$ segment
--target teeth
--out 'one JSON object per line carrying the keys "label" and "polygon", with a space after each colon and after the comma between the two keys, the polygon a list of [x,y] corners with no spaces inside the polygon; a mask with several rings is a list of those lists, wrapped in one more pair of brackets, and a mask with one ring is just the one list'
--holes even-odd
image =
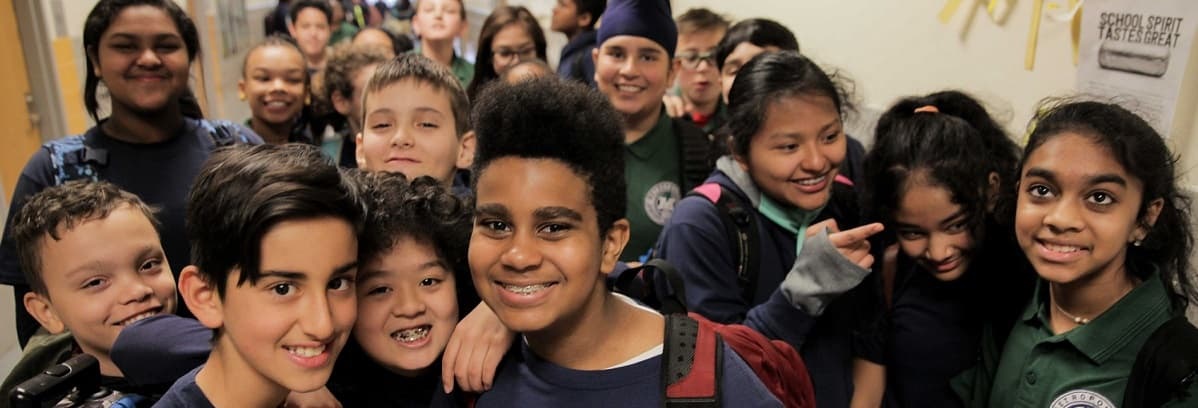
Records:
{"label": "teeth", "polygon": [[797,182],[801,185],[816,185],[823,182],[826,176],[822,176],[820,177],[800,180]]}
{"label": "teeth", "polygon": [[286,102],[278,101],[273,101],[271,102],[266,102],[267,106],[276,107],[283,107],[287,105],[287,103]]}
{"label": "teeth", "polygon": [[430,331],[430,326],[427,325],[398,331],[392,335],[392,338],[399,341],[407,343],[418,341],[426,337]]}
{"label": "teeth", "polygon": [[643,89],[642,88],[637,86],[623,85],[619,85],[618,84],[617,89],[624,92],[638,92]]}
{"label": "teeth", "polygon": [[1048,249],[1053,252],[1062,253],[1072,253],[1081,250],[1081,248],[1076,246],[1058,245],[1054,244],[1044,243],[1043,245]]}
{"label": "teeth", "polygon": [[504,284],[503,288],[511,292],[523,295],[529,295],[537,292],[550,286],[552,284],[538,284],[522,286]]}
{"label": "teeth", "polygon": [[138,321],[148,318],[157,314],[157,311],[149,311],[134,316],[124,320],[116,324],[120,326],[125,326],[130,325]]}
{"label": "teeth", "polygon": [[294,355],[305,358],[309,358],[314,357],[320,354],[324,351],[325,347],[322,345],[317,347],[292,347],[288,348],[289,352]]}

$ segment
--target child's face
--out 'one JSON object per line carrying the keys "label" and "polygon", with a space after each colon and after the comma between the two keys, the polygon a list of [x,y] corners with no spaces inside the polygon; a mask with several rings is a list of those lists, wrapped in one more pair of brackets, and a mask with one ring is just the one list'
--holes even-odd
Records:
{"label": "child's face", "polygon": [[502,73],[512,66],[524,60],[529,60],[537,57],[536,48],[534,41],[522,24],[514,23],[503,27],[493,38],[490,46],[492,53],[492,67],[496,73]]}
{"label": "child's face", "polygon": [[257,377],[292,391],[303,392],[316,390],[325,385],[337,356],[346,342],[356,316],[356,301],[354,283],[357,267],[357,244],[355,232],[349,223],[340,218],[325,217],[280,222],[263,235],[261,242],[261,277],[256,284],[237,285],[240,273],[235,271],[227,277],[225,294],[219,305],[219,321],[207,320],[204,324],[222,329],[217,347],[229,354],[221,354],[224,361],[242,360],[237,364],[225,364],[226,371],[245,366],[250,371],[224,374],[233,378]]}
{"label": "child's face", "polygon": [[961,206],[952,202],[952,194],[945,188],[933,185],[926,180],[927,174],[916,173],[910,176],[908,188],[904,191],[894,215],[896,233],[901,250],[936,278],[943,281],[957,280],[969,266],[974,242],[969,230],[968,215],[962,212]]}
{"label": "child's face", "polygon": [[[678,40],[675,68],[679,73],[679,84],[685,97],[696,104],[714,103],[720,96],[721,89],[720,82],[720,74],[715,66],[713,52],[726,31],[720,29],[696,31],[679,35]],[[704,55],[708,58],[701,59]]]}
{"label": "child's face", "polygon": [[469,262],[475,286],[480,296],[495,312],[504,325],[516,332],[525,333],[569,328],[588,316],[595,316],[606,289],[603,280],[606,271],[611,271],[627,239],[627,222],[619,220],[605,236],[600,236],[596,212],[591,200],[588,182],[563,163],[552,159],[528,159],[507,157],[495,160],[485,167],[477,182],[475,225],[469,248]]}
{"label": "child's face", "polygon": [[433,40],[449,40],[457,37],[462,33],[464,26],[462,16],[462,3],[458,0],[421,0],[418,4],[417,11],[413,18],[413,27],[422,39]]}
{"label": "child's face", "polygon": [[187,90],[190,64],[186,46],[174,22],[163,9],[147,5],[125,7],[116,17],[107,30],[103,33],[95,50],[89,50],[89,56],[92,60],[95,75],[102,79],[110,93],[113,104],[138,112],[157,112],[177,102],[179,96]]}
{"label": "child's face", "polygon": [[[1049,139],[1027,157],[1020,176],[1015,222],[1017,240],[1040,277],[1053,283],[1064,284],[1102,281],[1108,279],[1122,279],[1127,245],[1147,232],[1139,226],[1137,215],[1143,199],[1142,182],[1127,172],[1105,147],[1098,145],[1090,138],[1071,132],[1065,132]],[[1159,201],[1155,201],[1155,212],[1159,213]]]}
{"label": "child's face", "polygon": [[595,79],[599,90],[606,95],[618,112],[627,116],[641,116],[650,115],[661,109],[663,97],[667,88],[673,81],[673,73],[670,59],[664,48],[655,42],[646,38],[627,35],[613,36],[592,52],[596,67]]}
{"label": "child's face", "polygon": [[551,24],[550,29],[556,32],[573,32],[579,28],[578,18],[580,13],[576,3],[572,0],[558,0],[552,10]]}
{"label": "child's face", "polygon": [[723,100],[727,103],[730,90],[741,67],[754,57],[765,52],[773,52],[780,51],[780,48],[771,45],[764,47],[760,47],[751,43],[746,41],[739,44],[726,57],[720,74]]}
{"label": "child's face", "polygon": [[247,57],[244,78],[238,82],[240,94],[248,101],[253,117],[265,123],[275,125],[289,124],[298,117],[304,106],[307,90],[305,86],[306,68],[302,56],[296,49],[289,46],[264,46],[256,49]]}
{"label": "child's face", "polygon": [[454,113],[451,107],[449,93],[432,85],[416,79],[404,79],[367,95],[365,123],[357,141],[357,155],[365,170],[372,171],[401,172],[410,179],[422,176],[430,176],[446,184],[450,182],[462,149],[462,141],[458,138]]}
{"label": "child's face", "polygon": [[316,7],[307,7],[299,12],[292,24],[291,34],[296,40],[304,54],[310,57],[323,55],[331,35],[331,30],[326,15]]}
{"label": "child's face", "polygon": [[446,261],[440,258],[430,243],[406,237],[399,240],[395,246],[378,259],[365,264],[358,286],[358,318],[354,328],[354,337],[372,359],[392,371],[403,375],[414,376],[426,370],[440,357],[458,321],[458,310],[453,273]]}
{"label": "child's face", "polygon": [[[55,333],[70,330],[83,351],[97,357],[101,362],[102,371],[109,375],[120,375],[107,356],[121,329],[129,324],[159,313],[174,313],[176,305],[175,281],[153,225],[139,209],[129,205],[124,205],[110,212],[106,218],[85,221],[71,229],[61,229],[60,241],[47,235],[41,242],[42,275],[49,297],[36,295],[32,304],[45,307],[34,307],[31,314],[49,331]],[[27,295],[26,307],[31,304]]]}
{"label": "child's face", "polygon": [[735,156],[742,168],[748,172],[757,186],[774,200],[808,211],[819,209],[830,199],[833,181],[846,154],[846,145],[842,122],[832,99],[822,96],[789,96],[768,103],[764,121],[758,132],[751,136],[747,157]]}

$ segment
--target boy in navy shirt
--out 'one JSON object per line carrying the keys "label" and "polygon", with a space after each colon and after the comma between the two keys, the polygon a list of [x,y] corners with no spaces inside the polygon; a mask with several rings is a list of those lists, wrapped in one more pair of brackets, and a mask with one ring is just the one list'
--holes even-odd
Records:
{"label": "boy in navy shirt", "polygon": [[[512,85],[498,84],[476,100],[474,119],[479,140],[474,164],[475,222],[468,258],[476,289],[506,327],[524,336],[498,373],[493,388],[479,397],[477,406],[645,406],[661,406],[660,387],[665,319],[659,314],[607,289],[604,278],[614,269],[630,234],[628,220],[624,218],[626,195],[621,153],[623,132],[615,110],[599,95],[574,82],[539,79]],[[780,406],[740,356],[725,346],[722,352],[724,401],[743,407]]]}
{"label": "boy in navy shirt", "polygon": [[155,406],[172,407],[232,406],[280,406],[289,392],[308,392],[323,388],[356,320],[355,278],[358,264],[357,240],[361,227],[361,206],[344,182],[336,166],[324,158],[315,146],[292,145],[221,149],[205,165],[190,193],[186,225],[196,263],[183,269],[178,288],[200,322],[214,331],[212,350],[205,364],[179,379]]}

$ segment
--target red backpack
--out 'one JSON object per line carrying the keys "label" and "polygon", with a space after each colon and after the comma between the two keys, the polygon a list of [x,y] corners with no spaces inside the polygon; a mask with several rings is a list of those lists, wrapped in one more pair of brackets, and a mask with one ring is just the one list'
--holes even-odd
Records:
{"label": "red backpack", "polygon": [[[662,311],[666,318],[663,352],[662,387],[666,407],[709,407],[732,406],[733,402],[723,403],[719,380],[722,376],[722,345],[726,344],[744,360],[771,393],[787,408],[808,408],[816,405],[813,387],[808,371],[801,357],[790,344],[779,340],[771,340],[752,328],[739,324],[719,324],[694,313],[685,313],[685,296],[680,276],[670,264],[660,259],[652,259],[643,266],[624,271],[617,276],[614,285],[617,291],[633,296]],[[654,276],[659,274],[668,280],[675,294],[660,299],[654,294],[653,285]]]}

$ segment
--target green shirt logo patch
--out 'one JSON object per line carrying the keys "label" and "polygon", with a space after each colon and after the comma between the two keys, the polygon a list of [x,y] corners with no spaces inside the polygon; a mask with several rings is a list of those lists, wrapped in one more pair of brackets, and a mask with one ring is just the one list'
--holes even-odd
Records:
{"label": "green shirt logo patch", "polygon": [[677,183],[670,181],[662,181],[653,185],[646,193],[644,197],[644,209],[650,220],[659,225],[664,225],[670,218],[677,202],[681,197],[680,188]]}
{"label": "green shirt logo patch", "polygon": [[1059,396],[1051,403],[1050,408],[1118,408],[1109,399],[1102,395],[1092,391],[1086,390],[1074,390],[1065,393]]}

